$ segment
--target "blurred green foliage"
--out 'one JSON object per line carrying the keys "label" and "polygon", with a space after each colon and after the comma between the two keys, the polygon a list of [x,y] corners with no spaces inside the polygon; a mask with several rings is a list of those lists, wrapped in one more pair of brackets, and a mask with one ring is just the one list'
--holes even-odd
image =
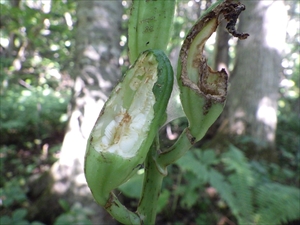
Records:
{"label": "blurred green foliage", "polygon": [[85,208],[79,203],[78,202],[76,203],[71,207],[65,201],[61,200],[60,203],[60,204],[65,211],[65,212],[55,219],[54,225],[62,225],[60,224],[67,225],[81,224],[88,225],[92,225],[91,221],[89,220],[88,216],[94,214],[94,212],[89,209]]}
{"label": "blurred green foliage", "polygon": [[0,142],[0,163],[1,168],[0,189],[0,224],[43,224],[39,222],[27,220],[31,201],[29,197],[29,180],[32,175],[47,171],[55,160],[65,132],[68,118],[67,109],[72,92],[72,79],[68,72],[72,70],[73,65],[74,37],[74,24],[76,20],[75,13],[76,5],[74,1],[0,1],[1,12],[0,17],[0,36],[1,40],[0,57],[0,67],[1,71],[0,82],[0,131],[1,135]]}
{"label": "blurred green foliage", "polygon": [[1,76],[0,80],[1,84],[1,107],[0,111],[1,127],[0,125],[1,139],[0,144],[13,145],[32,149],[37,145],[43,144],[45,139],[64,133],[67,118],[66,114],[71,92],[69,85],[62,86],[64,70],[72,68],[70,65],[73,59],[69,56],[73,52],[74,34],[66,19],[67,17],[75,14],[75,3],[72,1],[59,2],[61,1],[50,1],[48,3],[38,3],[33,1],[23,2],[19,2],[19,5],[14,5],[14,2],[5,1],[1,1],[1,43],[3,48],[0,56]]}
{"label": "blurred green foliage", "polygon": [[3,225],[38,225],[43,225],[45,224],[37,221],[30,222],[25,219],[25,218],[27,214],[27,210],[25,209],[18,209],[14,211],[11,216],[7,216],[7,215],[0,217],[0,224]]}
{"label": "blurred green foliage", "polygon": [[70,94],[58,92],[50,88],[45,88],[38,86],[40,87],[32,87],[31,89],[17,88],[6,90],[1,96],[1,106],[0,113],[1,125],[0,130],[2,138],[1,139],[0,144],[11,144],[28,148],[32,148],[36,145],[40,145],[45,139],[55,136],[58,132],[64,132],[66,121],[66,110]]}
{"label": "blurred green foliage", "polygon": [[7,208],[16,204],[24,202],[27,198],[23,188],[22,187],[17,179],[13,179],[9,182],[5,183],[3,188],[0,189],[1,191],[1,196],[5,198],[2,198],[2,203],[3,207]]}
{"label": "blurred green foliage", "polygon": [[[218,219],[217,215],[224,213],[230,216],[231,220],[240,224],[280,224],[299,219],[300,203],[300,189],[292,186],[282,184],[273,180],[273,177],[278,177],[282,171],[277,169],[277,174],[271,174],[267,171],[275,165],[268,166],[256,161],[248,161],[242,150],[237,148],[233,145],[229,145],[226,151],[220,154],[211,149],[204,150],[200,149],[193,149],[177,161],[168,171],[173,172],[171,176],[166,177],[162,194],[160,195],[159,208],[162,213],[171,214],[180,209],[191,210],[201,210],[201,215],[196,218],[197,224],[216,224]],[[132,198],[139,198],[141,190],[141,183],[143,176],[139,174],[134,177],[118,189],[125,195]],[[289,170],[290,179],[297,179],[298,172]],[[170,200],[169,196],[173,196],[173,200]],[[229,211],[233,214],[231,217]]]}

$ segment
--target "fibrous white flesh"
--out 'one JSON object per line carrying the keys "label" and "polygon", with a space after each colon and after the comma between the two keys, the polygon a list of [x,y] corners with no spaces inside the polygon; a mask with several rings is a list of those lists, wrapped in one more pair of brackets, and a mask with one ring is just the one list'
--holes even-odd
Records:
{"label": "fibrous white flesh", "polygon": [[156,70],[157,64],[154,57],[150,56],[145,56],[140,59],[126,76],[122,84],[119,84],[114,90],[112,95],[105,106],[104,112],[98,120],[93,130],[92,135],[91,143],[96,151],[101,152],[108,152],[113,153],[125,158],[130,158],[134,156],[140,147],[143,141],[147,136],[150,124],[154,116],[153,106],[155,102],[155,97],[152,91],[154,85],[157,80],[157,74]]}

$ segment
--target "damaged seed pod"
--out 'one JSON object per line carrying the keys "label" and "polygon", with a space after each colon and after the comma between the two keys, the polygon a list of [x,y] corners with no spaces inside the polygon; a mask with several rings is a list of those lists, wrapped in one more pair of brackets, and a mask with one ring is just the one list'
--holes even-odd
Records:
{"label": "damaged seed pod", "polygon": [[111,191],[129,179],[140,167],[144,160],[156,134],[160,126],[164,121],[166,108],[172,89],[173,83],[173,71],[169,60],[161,50],[148,50],[140,55],[133,66],[128,70],[123,79],[114,89],[110,97],[104,106],[93,128],[88,141],[85,158],[85,174],[88,185],[95,199],[100,205],[105,206],[109,198]]}
{"label": "damaged seed pod", "polygon": [[187,35],[182,46],[179,57],[177,76],[177,80],[180,91],[180,97],[183,109],[189,122],[190,142],[193,143],[200,140],[205,134],[210,126],[211,126],[221,113],[225,104],[227,94],[228,76],[225,70],[217,71],[213,71],[207,64],[207,60],[203,53],[204,46],[209,37],[215,32],[219,23],[219,18],[222,13],[229,22],[227,26],[231,29],[231,33],[240,38],[243,39],[247,38],[248,34],[243,34],[236,31],[234,27],[239,14],[245,8],[240,5],[230,0],[227,0],[223,2],[219,1],[211,7],[211,9],[198,20]]}
{"label": "damaged seed pod", "polygon": [[129,20],[128,29],[128,40],[129,56],[130,62],[134,62],[139,54],[139,53],[144,51],[148,49],[155,49],[166,50],[168,44],[170,39],[175,8],[176,2],[175,0],[163,0],[157,1],[141,0],[137,0],[132,2]]}

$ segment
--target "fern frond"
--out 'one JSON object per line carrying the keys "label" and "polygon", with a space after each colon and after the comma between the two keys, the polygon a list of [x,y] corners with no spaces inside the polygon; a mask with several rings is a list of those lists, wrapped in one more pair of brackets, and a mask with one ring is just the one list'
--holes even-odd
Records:
{"label": "fern frond", "polygon": [[253,195],[252,190],[254,178],[248,162],[245,156],[242,151],[231,145],[228,152],[224,153],[222,156],[222,160],[226,166],[226,170],[232,172],[228,179],[234,191],[233,192],[236,204],[234,207],[238,209],[236,213],[234,213],[240,225],[241,224],[252,224],[253,220],[253,215],[254,211],[253,204]]}
{"label": "fern frond", "polygon": [[258,206],[257,212],[255,217],[257,224],[270,224],[274,225],[278,224],[285,223],[292,220],[300,219],[300,189],[284,185],[278,183],[272,182],[259,186],[257,190],[257,195],[256,202]]}
{"label": "fern frond", "polygon": [[220,196],[227,204],[230,208],[232,212],[234,215],[238,215],[239,213],[239,208],[237,200],[234,196],[233,194],[234,190],[234,187],[228,183],[223,175],[214,169],[210,169],[209,172],[209,182],[217,191],[220,195]]}

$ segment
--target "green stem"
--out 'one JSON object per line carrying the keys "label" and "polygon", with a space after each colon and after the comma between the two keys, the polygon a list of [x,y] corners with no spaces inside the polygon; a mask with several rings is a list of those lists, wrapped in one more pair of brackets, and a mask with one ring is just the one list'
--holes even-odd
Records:
{"label": "green stem", "polygon": [[172,146],[167,150],[159,154],[157,158],[157,164],[162,171],[166,171],[166,167],[174,162],[180,158],[193,146],[194,142],[194,141],[189,131],[189,128],[185,128],[185,129],[180,136],[173,146]]}
{"label": "green stem", "polygon": [[145,163],[145,171],[141,198],[138,207],[137,212],[144,224],[150,225],[155,224],[157,209],[157,204],[161,189],[163,179],[166,174],[161,172],[157,167],[157,162],[156,164],[155,158],[157,154],[157,146],[154,142],[148,154]]}
{"label": "green stem", "polygon": [[150,225],[155,224],[157,204],[161,189],[163,179],[167,174],[167,166],[181,157],[192,147],[193,143],[192,137],[189,132],[187,127],[182,133],[176,143],[170,148],[165,152],[158,154],[159,146],[159,140],[154,141],[148,154],[145,163],[145,173],[144,177],[142,193],[140,201],[137,212],[144,224]]}
{"label": "green stem", "polygon": [[[171,214],[174,214],[176,209],[179,197],[179,192],[176,192],[175,190],[173,200],[171,208]],[[179,187],[181,183],[183,175],[182,171],[181,173],[180,171],[177,177],[176,186]]]}
{"label": "green stem", "polygon": [[120,222],[124,224],[133,225],[141,225],[142,223],[141,219],[140,218],[137,214],[130,211],[121,203],[115,195],[115,194],[111,192],[110,195],[109,199],[106,204],[105,207],[106,211],[110,213],[113,218]]}

